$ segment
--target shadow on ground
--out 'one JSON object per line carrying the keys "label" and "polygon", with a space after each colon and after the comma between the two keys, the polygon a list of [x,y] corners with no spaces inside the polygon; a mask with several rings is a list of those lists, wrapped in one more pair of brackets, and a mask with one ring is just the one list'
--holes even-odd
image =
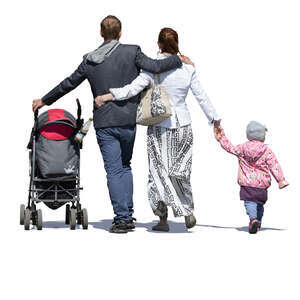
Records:
{"label": "shadow on ground", "polygon": [[[185,226],[185,223],[174,222],[172,221],[168,221],[170,227],[170,231],[167,233],[191,233],[194,231],[188,231]],[[93,226],[94,228],[103,230],[108,231],[109,227],[113,224],[111,219],[103,219],[105,220],[101,220],[98,222],[90,222],[89,224]],[[222,226],[212,225],[198,224],[195,226],[202,227],[218,229],[234,229],[238,231],[248,232],[248,226],[238,227]],[[137,228],[144,228],[149,232],[150,232],[158,234],[164,234],[167,232],[162,232],[152,231],[152,226],[156,225],[158,221],[154,220],[153,221],[144,223],[138,222],[135,223]],[[275,228],[263,227],[262,226],[261,231],[282,231],[286,229],[279,228]]]}
{"label": "shadow on ground", "polygon": [[[168,221],[170,229],[170,231],[168,232],[164,232],[152,231],[152,226],[156,225],[157,224],[157,220],[152,220],[154,221],[143,223],[139,222],[135,222],[136,228],[143,228],[147,230],[145,231],[151,232],[156,234],[175,233],[193,233],[186,229],[185,224],[171,221]],[[103,230],[108,231],[109,227],[113,224],[111,219],[104,219],[106,220],[101,220],[98,222],[90,222],[89,224],[93,226],[94,228]]]}
{"label": "shadow on ground", "polygon": [[[192,233],[193,230],[188,231],[185,226],[185,223],[181,223],[172,221],[168,221],[170,229],[169,233]],[[105,219],[98,222],[89,222],[89,226],[91,226],[96,229],[103,230],[107,232],[112,224],[112,219]],[[43,224],[43,228],[62,229],[69,228],[69,225],[66,225],[64,221],[44,221]],[[229,226],[221,226],[213,225],[197,224],[196,226],[200,227],[218,229],[234,229],[238,231],[248,232],[248,226],[239,227]],[[164,234],[167,232],[162,232],[152,231],[152,226],[157,225],[157,220],[152,220],[154,221],[144,223],[140,222],[135,223],[137,228],[143,228],[147,230],[145,231],[151,232],[157,234]],[[282,231],[287,229],[278,228],[262,227],[260,231]],[[76,228],[80,228],[82,226],[78,225]]]}
{"label": "shadow on ground", "polygon": [[[233,227],[227,226],[229,227],[224,226],[210,225],[198,224],[195,226],[204,227],[219,229],[234,229],[238,231],[241,231],[248,232],[248,226],[238,227]],[[263,227],[262,226],[261,231],[271,230],[276,231],[281,231],[286,229],[279,228],[275,228]]]}
{"label": "shadow on ground", "polygon": [[43,228],[49,228],[58,229],[65,228],[69,228],[69,225],[65,224],[65,222],[63,221],[44,221],[43,224]]}

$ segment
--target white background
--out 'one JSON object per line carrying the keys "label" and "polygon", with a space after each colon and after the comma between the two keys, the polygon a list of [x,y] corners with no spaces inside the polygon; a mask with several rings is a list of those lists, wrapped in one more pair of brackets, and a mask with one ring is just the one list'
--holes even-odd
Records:
{"label": "white background", "polygon": [[[299,86],[300,54],[299,33],[300,23],[298,1],[235,0],[177,1],[1,1],[0,19],[1,41],[1,219],[1,284],[0,299],[190,299],[299,299],[299,193],[297,193],[299,165]],[[82,155],[82,205],[88,208],[90,225],[88,231],[81,230],[71,231],[63,225],[64,209],[53,211],[42,205],[45,228],[41,231],[33,230],[25,232],[19,223],[19,204],[26,203],[28,184],[28,155],[26,147],[33,121],[31,103],[33,99],[41,97],[73,71],[81,61],[82,55],[96,48],[102,42],[99,33],[99,23],[107,14],[114,14],[122,20],[123,32],[121,42],[139,44],[147,55],[155,57],[157,50],[156,41],[159,30],[166,26],[174,28],[179,34],[181,51],[195,62],[201,82],[222,119],[225,132],[235,145],[245,141],[245,127],[250,120],[256,120],[266,124],[269,130],[266,142],[277,155],[290,186],[285,190],[279,190],[275,180],[269,190],[269,200],[265,207],[264,230],[254,236],[246,232],[248,220],[238,194],[239,188],[236,183],[237,159],[222,150],[215,140],[205,117],[190,94],[187,100],[192,116],[195,141],[192,178],[197,226],[187,233],[182,219],[172,220],[170,234],[153,233],[150,229],[155,218],[148,204],[146,191],[147,165],[144,128],[139,127],[133,158],[134,186],[134,197],[138,227],[135,231],[126,235],[114,235],[107,232],[113,214],[107,190],[103,164],[93,128],[85,139]],[[86,119],[92,115],[92,96],[88,83],[84,83],[52,106],[76,112],[75,98],[80,97],[83,108],[83,114]]]}

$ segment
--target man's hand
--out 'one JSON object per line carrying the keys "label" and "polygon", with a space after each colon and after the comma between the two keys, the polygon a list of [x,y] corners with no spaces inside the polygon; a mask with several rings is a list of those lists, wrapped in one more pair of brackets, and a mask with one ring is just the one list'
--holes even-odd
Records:
{"label": "man's hand", "polygon": [[179,55],[179,57],[182,62],[183,63],[191,65],[195,67],[195,65],[191,60],[189,57],[183,55]]}
{"label": "man's hand", "polygon": [[111,101],[114,99],[113,95],[110,93],[106,94],[100,96],[97,96],[94,100],[97,106],[100,107],[106,102]]}
{"label": "man's hand", "polygon": [[33,112],[39,111],[37,110],[39,109],[45,105],[42,100],[43,99],[37,99],[33,100],[32,104],[32,108]]}

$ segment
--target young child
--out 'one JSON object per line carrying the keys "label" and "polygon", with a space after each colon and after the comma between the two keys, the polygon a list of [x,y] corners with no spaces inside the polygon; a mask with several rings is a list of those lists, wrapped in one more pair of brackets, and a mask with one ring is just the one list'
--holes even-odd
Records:
{"label": "young child", "polygon": [[254,234],[261,229],[261,223],[264,211],[264,205],[267,200],[267,190],[271,183],[270,171],[278,183],[280,189],[281,189],[289,185],[285,179],[281,168],[273,152],[264,144],[265,138],[265,134],[267,130],[263,125],[252,120],[248,125],[246,130],[248,141],[242,144],[236,146],[232,145],[225,135],[223,129],[219,130],[220,131],[215,130],[215,137],[226,151],[237,156],[239,161],[238,179],[238,183],[240,186],[240,199],[244,201],[246,211],[250,219],[249,228],[249,233]]}

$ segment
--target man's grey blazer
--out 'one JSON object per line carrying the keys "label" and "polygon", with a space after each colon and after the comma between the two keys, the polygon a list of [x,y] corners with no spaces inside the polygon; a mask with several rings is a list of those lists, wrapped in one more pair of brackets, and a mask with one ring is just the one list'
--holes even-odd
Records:
{"label": "man's grey blazer", "polygon": [[[156,74],[171,70],[182,66],[182,62],[176,54],[164,60],[153,60],[142,53],[140,47],[135,45],[128,45],[120,44],[110,56],[106,58],[104,62],[96,64],[86,60],[86,54],[83,58],[83,60],[75,72],[65,79],[41,99],[46,105],[50,105],[63,96],[75,88],[86,79],[89,81],[94,98],[99,95],[108,93],[110,88],[118,88],[130,83],[139,75],[141,69]],[[99,108],[94,104],[94,125],[95,129],[108,127],[127,126],[134,126],[136,123],[136,110],[140,98],[139,95],[125,101],[115,101],[107,102]],[[107,43],[106,41],[100,47]]]}

